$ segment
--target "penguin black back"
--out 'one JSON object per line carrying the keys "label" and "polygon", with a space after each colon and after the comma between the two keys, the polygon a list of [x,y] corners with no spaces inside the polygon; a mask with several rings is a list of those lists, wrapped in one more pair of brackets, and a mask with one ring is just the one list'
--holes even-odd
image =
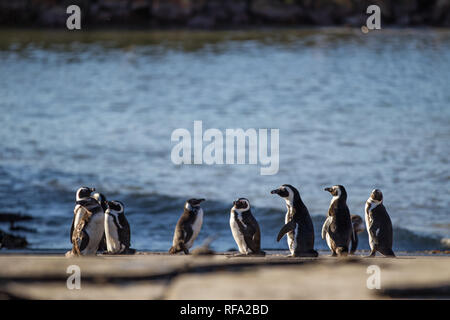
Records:
{"label": "penguin black back", "polygon": [[323,190],[330,192],[333,197],[329,206],[327,218],[325,221],[322,231],[323,236],[327,237],[327,242],[332,252],[332,255],[345,255],[348,253],[353,229],[351,221],[350,212],[346,203],[347,197],[347,193],[344,186],[340,185],[336,185],[332,187],[326,188]]}
{"label": "penguin black back", "polygon": [[174,254],[182,251],[186,254],[188,254],[189,250],[192,246],[194,241],[197,237],[200,231],[202,225],[203,219],[203,211],[199,204],[206,199],[197,199],[193,198],[188,200],[185,204],[183,213],[179,219],[176,226],[174,234],[172,246],[169,251],[169,253]]}
{"label": "penguin black back", "polygon": [[393,232],[392,223],[388,213],[383,203],[383,193],[378,189],[374,189],[366,203],[365,211],[366,225],[369,236],[369,243],[371,248],[371,252],[370,256],[375,256],[377,251],[386,256],[396,257],[392,249],[393,243]]}
{"label": "penguin black back", "polygon": [[317,257],[318,253],[314,249],[314,229],[311,217],[307,208],[303,202],[297,189],[291,185],[285,184],[276,189],[271,191],[272,194],[276,194],[285,199],[286,205],[288,210],[285,217],[285,224],[281,229],[276,240],[279,241],[286,233],[290,251],[292,256],[300,256]]}

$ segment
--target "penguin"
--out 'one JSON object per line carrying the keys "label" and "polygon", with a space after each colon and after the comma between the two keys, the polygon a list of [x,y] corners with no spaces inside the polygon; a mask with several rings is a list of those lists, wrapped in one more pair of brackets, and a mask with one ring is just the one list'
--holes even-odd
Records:
{"label": "penguin", "polygon": [[105,213],[107,209],[107,200],[104,194],[97,192],[92,195],[92,197],[98,202],[102,208],[102,209]]}
{"label": "penguin", "polygon": [[328,215],[322,227],[322,239],[326,238],[326,241],[329,247],[332,252],[332,256],[343,256],[348,254],[349,246],[353,232],[353,228],[349,210],[346,203],[347,193],[343,185],[335,185],[335,186],[323,189],[329,192],[333,195],[328,211]]}
{"label": "penguin", "polygon": [[[101,206],[104,213],[106,213],[107,207],[107,202],[108,202],[105,195],[101,193],[97,192],[92,195],[92,196]],[[104,234],[102,237],[101,241],[98,248],[98,251],[103,252],[107,251],[106,235]]]}
{"label": "penguin", "polygon": [[358,242],[358,234],[364,231],[365,230],[363,218],[362,220],[361,216],[352,214],[351,217],[352,226],[352,230],[351,245],[350,254],[354,254],[357,248]]}
{"label": "penguin", "polygon": [[74,209],[74,215],[70,231],[70,241],[72,244],[72,237],[75,226],[77,225],[80,219],[81,207],[81,203],[87,204],[86,203],[90,201],[91,201],[92,197],[91,198],[91,193],[95,191],[95,188],[84,187],[80,187],[76,192],[76,203]]}
{"label": "penguin", "polygon": [[135,253],[135,249],[130,249],[130,227],[124,213],[124,204],[119,201],[107,201],[107,208],[105,211],[105,217],[104,224],[105,230],[107,251],[105,252],[108,254],[120,254]]}
{"label": "penguin", "polygon": [[370,257],[375,257],[377,251],[385,256],[396,257],[392,249],[393,241],[393,230],[391,220],[386,209],[383,204],[383,193],[378,189],[374,189],[366,202],[365,209],[365,214],[366,226],[369,237],[369,242],[371,249]]}
{"label": "penguin", "polygon": [[101,204],[102,198],[99,197],[100,201],[93,197],[86,197],[78,199],[75,209],[76,211],[76,220],[74,224],[72,236],[72,242],[73,248],[66,256],[94,255],[97,251],[102,238],[104,234],[104,209]]}
{"label": "penguin", "polygon": [[199,204],[206,199],[197,199],[193,198],[186,201],[183,213],[179,219],[176,226],[173,238],[173,244],[169,251],[170,254],[175,254],[182,251],[186,254],[189,254],[189,250],[192,246],[194,241],[197,237],[200,231],[202,225],[203,219],[203,211]]}
{"label": "penguin", "polygon": [[258,223],[252,214],[250,206],[249,200],[245,198],[240,198],[233,202],[233,206],[230,213],[230,226],[234,239],[238,246],[240,254],[245,255],[265,255],[264,251],[261,251],[260,244],[260,229]]}
{"label": "penguin", "polygon": [[287,211],[285,217],[285,224],[281,229],[276,240],[279,241],[286,234],[291,257],[318,257],[318,252],[314,250],[314,230],[312,220],[307,208],[303,202],[297,189],[288,184],[284,184],[277,189],[271,191],[271,194],[277,194],[285,200],[287,208]]}

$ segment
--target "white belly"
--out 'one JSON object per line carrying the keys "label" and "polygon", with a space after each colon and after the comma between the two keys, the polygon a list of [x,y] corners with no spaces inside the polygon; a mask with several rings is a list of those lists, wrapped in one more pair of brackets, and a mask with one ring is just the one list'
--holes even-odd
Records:
{"label": "white belly", "polygon": [[370,232],[369,233],[371,220],[369,216],[366,211],[365,215],[366,227],[366,229],[368,234],[369,244],[370,248],[373,250],[375,245],[374,244],[374,238],[373,240],[372,236]]}
{"label": "white belly", "polygon": [[331,251],[333,251],[331,243],[331,239],[329,234],[327,231],[325,238],[326,236],[326,242]]}
{"label": "white belly", "polygon": [[[291,253],[293,255],[297,247],[297,241],[296,236],[298,232],[298,225],[297,223],[294,232],[288,232],[286,235],[288,246]],[[288,219],[289,217],[289,212],[287,212],[285,218],[285,223],[286,225],[289,221]]]}
{"label": "white belly", "polygon": [[242,234],[239,229],[239,227],[235,220],[233,216],[234,213],[231,213],[230,218],[230,226],[234,240],[238,246],[240,254],[249,254],[250,250],[247,245]]}
{"label": "white belly", "polygon": [[107,251],[111,253],[118,253],[122,251],[122,246],[119,240],[118,230],[115,224],[114,223],[114,218],[110,215],[105,214],[105,222],[104,220],[105,234],[107,247]]}
{"label": "white belly", "polygon": [[89,242],[86,248],[82,251],[82,255],[92,255],[96,254],[100,242],[103,235],[104,229],[104,213],[98,213],[93,215],[87,226],[84,230],[89,236]]}
{"label": "white belly", "polygon": [[194,241],[197,237],[201,229],[202,224],[203,220],[203,210],[201,209],[199,209],[196,219],[193,224],[192,227],[193,230],[193,234],[191,238],[185,245],[187,249],[190,249],[192,246]]}
{"label": "white belly", "polygon": [[81,215],[80,210],[82,207],[79,205],[77,205],[74,210],[75,215],[74,220],[74,230],[78,224],[80,220]]}

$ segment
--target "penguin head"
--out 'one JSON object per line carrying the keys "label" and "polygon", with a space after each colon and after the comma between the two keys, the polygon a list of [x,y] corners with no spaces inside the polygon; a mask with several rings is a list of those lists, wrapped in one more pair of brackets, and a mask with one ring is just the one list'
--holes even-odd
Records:
{"label": "penguin head", "polygon": [[376,201],[382,202],[383,200],[383,196],[382,192],[378,189],[374,189],[371,193],[370,198]]}
{"label": "penguin head", "polygon": [[85,198],[90,197],[91,193],[95,191],[95,188],[83,187],[81,187],[77,190],[76,195],[76,199],[79,200],[83,198]]}
{"label": "penguin head", "polygon": [[298,197],[299,199],[299,193],[297,189],[291,185],[287,184],[284,184],[278,188],[271,191],[271,194],[277,194],[281,197],[290,202],[293,203],[294,199],[294,198]]}
{"label": "penguin head", "polygon": [[360,233],[364,231],[365,229],[363,219],[358,215],[351,215],[351,220],[353,228],[355,232]]}
{"label": "penguin head", "polygon": [[117,215],[124,212],[124,205],[122,202],[118,201],[106,201],[107,210],[109,213],[113,213]]}
{"label": "penguin head", "polygon": [[340,185],[333,185],[335,186],[325,188],[324,190],[329,192],[331,193],[333,197],[338,198],[344,199],[344,201],[347,197],[347,194],[345,189],[344,186]]}
{"label": "penguin head", "polygon": [[185,208],[190,211],[197,208],[197,209],[200,208],[200,203],[206,200],[204,199],[200,199],[192,198],[188,200],[187,200],[185,204]]}
{"label": "penguin head", "polygon": [[92,196],[102,207],[105,212],[107,208],[107,200],[104,194],[97,192],[92,195]]}
{"label": "penguin head", "polygon": [[244,198],[240,198],[233,202],[233,207],[232,209],[238,212],[244,212],[250,210],[250,203],[248,199]]}

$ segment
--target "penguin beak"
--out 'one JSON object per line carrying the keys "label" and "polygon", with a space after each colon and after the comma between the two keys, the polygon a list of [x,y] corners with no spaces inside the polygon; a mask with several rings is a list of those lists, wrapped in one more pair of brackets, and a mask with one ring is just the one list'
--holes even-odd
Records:
{"label": "penguin beak", "polygon": [[323,190],[326,191],[327,191],[331,193],[332,189],[333,188],[328,187]]}
{"label": "penguin beak", "polygon": [[276,190],[273,190],[269,193],[274,194],[279,194],[280,190],[278,189],[274,189]]}

